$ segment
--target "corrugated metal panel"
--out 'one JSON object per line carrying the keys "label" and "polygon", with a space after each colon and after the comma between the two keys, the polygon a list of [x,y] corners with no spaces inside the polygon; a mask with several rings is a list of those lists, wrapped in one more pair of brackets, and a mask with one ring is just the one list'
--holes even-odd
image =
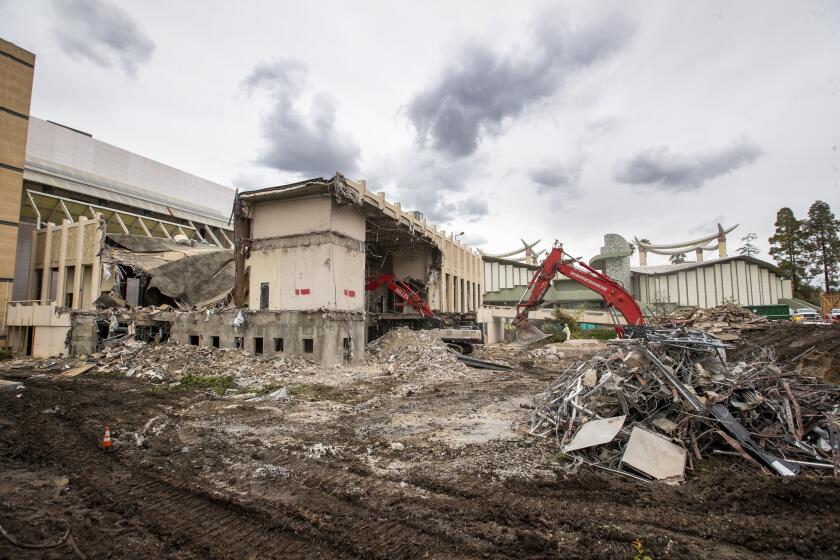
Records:
{"label": "corrugated metal panel", "polygon": [[697,273],[696,270],[686,270],[687,290],[687,295],[688,305],[697,306],[698,304]]}

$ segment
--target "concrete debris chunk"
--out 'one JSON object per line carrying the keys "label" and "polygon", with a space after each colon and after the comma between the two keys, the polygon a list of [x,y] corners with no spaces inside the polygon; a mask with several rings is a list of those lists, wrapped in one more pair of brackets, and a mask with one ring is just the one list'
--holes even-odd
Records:
{"label": "concrete debris chunk", "polygon": [[622,462],[658,480],[673,478],[684,478],[686,456],[686,450],[655,434],[634,426],[622,457]]}
{"label": "concrete debris chunk", "polygon": [[612,441],[624,425],[626,416],[622,415],[617,417],[598,420],[592,420],[582,425],[570,443],[563,448],[564,453],[599,445]]}
{"label": "concrete debris chunk", "polygon": [[383,373],[403,378],[421,377],[425,379],[437,379],[460,378],[471,375],[473,370],[458,360],[441,339],[425,331],[415,331],[402,327],[390,331],[383,336],[369,344],[366,350],[366,364],[381,368]]}

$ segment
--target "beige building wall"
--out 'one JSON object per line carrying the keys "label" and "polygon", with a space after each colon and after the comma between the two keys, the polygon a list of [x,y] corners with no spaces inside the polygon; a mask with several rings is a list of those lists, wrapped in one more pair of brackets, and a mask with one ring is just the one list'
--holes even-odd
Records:
{"label": "beige building wall", "polygon": [[7,303],[11,300],[15,266],[23,175],[35,59],[35,55],[0,38],[0,201],[0,296],[0,346],[7,346],[6,315]]}
{"label": "beige building wall", "polygon": [[363,311],[365,299],[364,288],[365,264],[364,242],[365,230],[365,218],[357,208],[347,205],[338,205],[328,196],[315,196],[307,198],[279,201],[256,202],[252,211],[252,245],[246,265],[249,269],[249,309],[260,309],[262,286],[266,283],[269,296],[267,309],[298,311],[320,309],[347,311]]}

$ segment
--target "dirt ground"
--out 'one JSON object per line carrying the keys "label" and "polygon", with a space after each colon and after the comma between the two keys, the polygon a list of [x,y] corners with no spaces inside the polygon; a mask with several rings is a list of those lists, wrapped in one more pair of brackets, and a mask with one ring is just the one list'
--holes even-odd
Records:
{"label": "dirt ground", "polygon": [[[0,525],[18,540],[40,542],[58,539],[69,523],[71,538],[56,549],[22,550],[0,536],[0,558],[161,558],[186,559],[339,558],[634,558],[631,542],[639,538],[652,559],[833,558],[840,557],[840,481],[830,476],[783,478],[760,474],[739,458],[713,456],[702,462],[679,487],[639,482],[583,467],[574,476],[563,471],[554,442],[523,436],[521,425],[528,411],[521,408],[555,376],[551,371],[475,372],[468,377],[398,378],[370,368],[337,371],[288,384],[290,400],[222,398],[198,389],[171,388],[117,375],[86,373],[71,379],[24,369],[1,377],[25,381],[21,396],[0,394]],[[805,330],[768,335],[766,330],[754,335],[784,351]],[[107,422],[115,445],[110,454],[99,449],[98,438]],[[834,345],[840,330],[813,335]]]}

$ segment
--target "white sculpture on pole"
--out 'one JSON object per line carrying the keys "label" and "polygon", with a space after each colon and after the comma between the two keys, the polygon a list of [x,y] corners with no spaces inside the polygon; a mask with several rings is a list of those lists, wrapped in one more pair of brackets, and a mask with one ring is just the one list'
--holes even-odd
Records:
{"label": "white sculpture on pole", "polygon": [[[655,244],[641,241],[635,236],[634,243],[638,249],[640,266],[647,266],[647,252],[662,255],[672,255],[683,254],[691,251],[695,252],[697,262],[703,262],[703,251],[718,251],[721,258],[727,256],[726,235],[738,227],[738,224],[729,228],[724,229],[722,225],[718,223],[718,232],[698,239],[681,243],[669,244]],[[714,245],[710,245],[714,240],[718,241]]]}

